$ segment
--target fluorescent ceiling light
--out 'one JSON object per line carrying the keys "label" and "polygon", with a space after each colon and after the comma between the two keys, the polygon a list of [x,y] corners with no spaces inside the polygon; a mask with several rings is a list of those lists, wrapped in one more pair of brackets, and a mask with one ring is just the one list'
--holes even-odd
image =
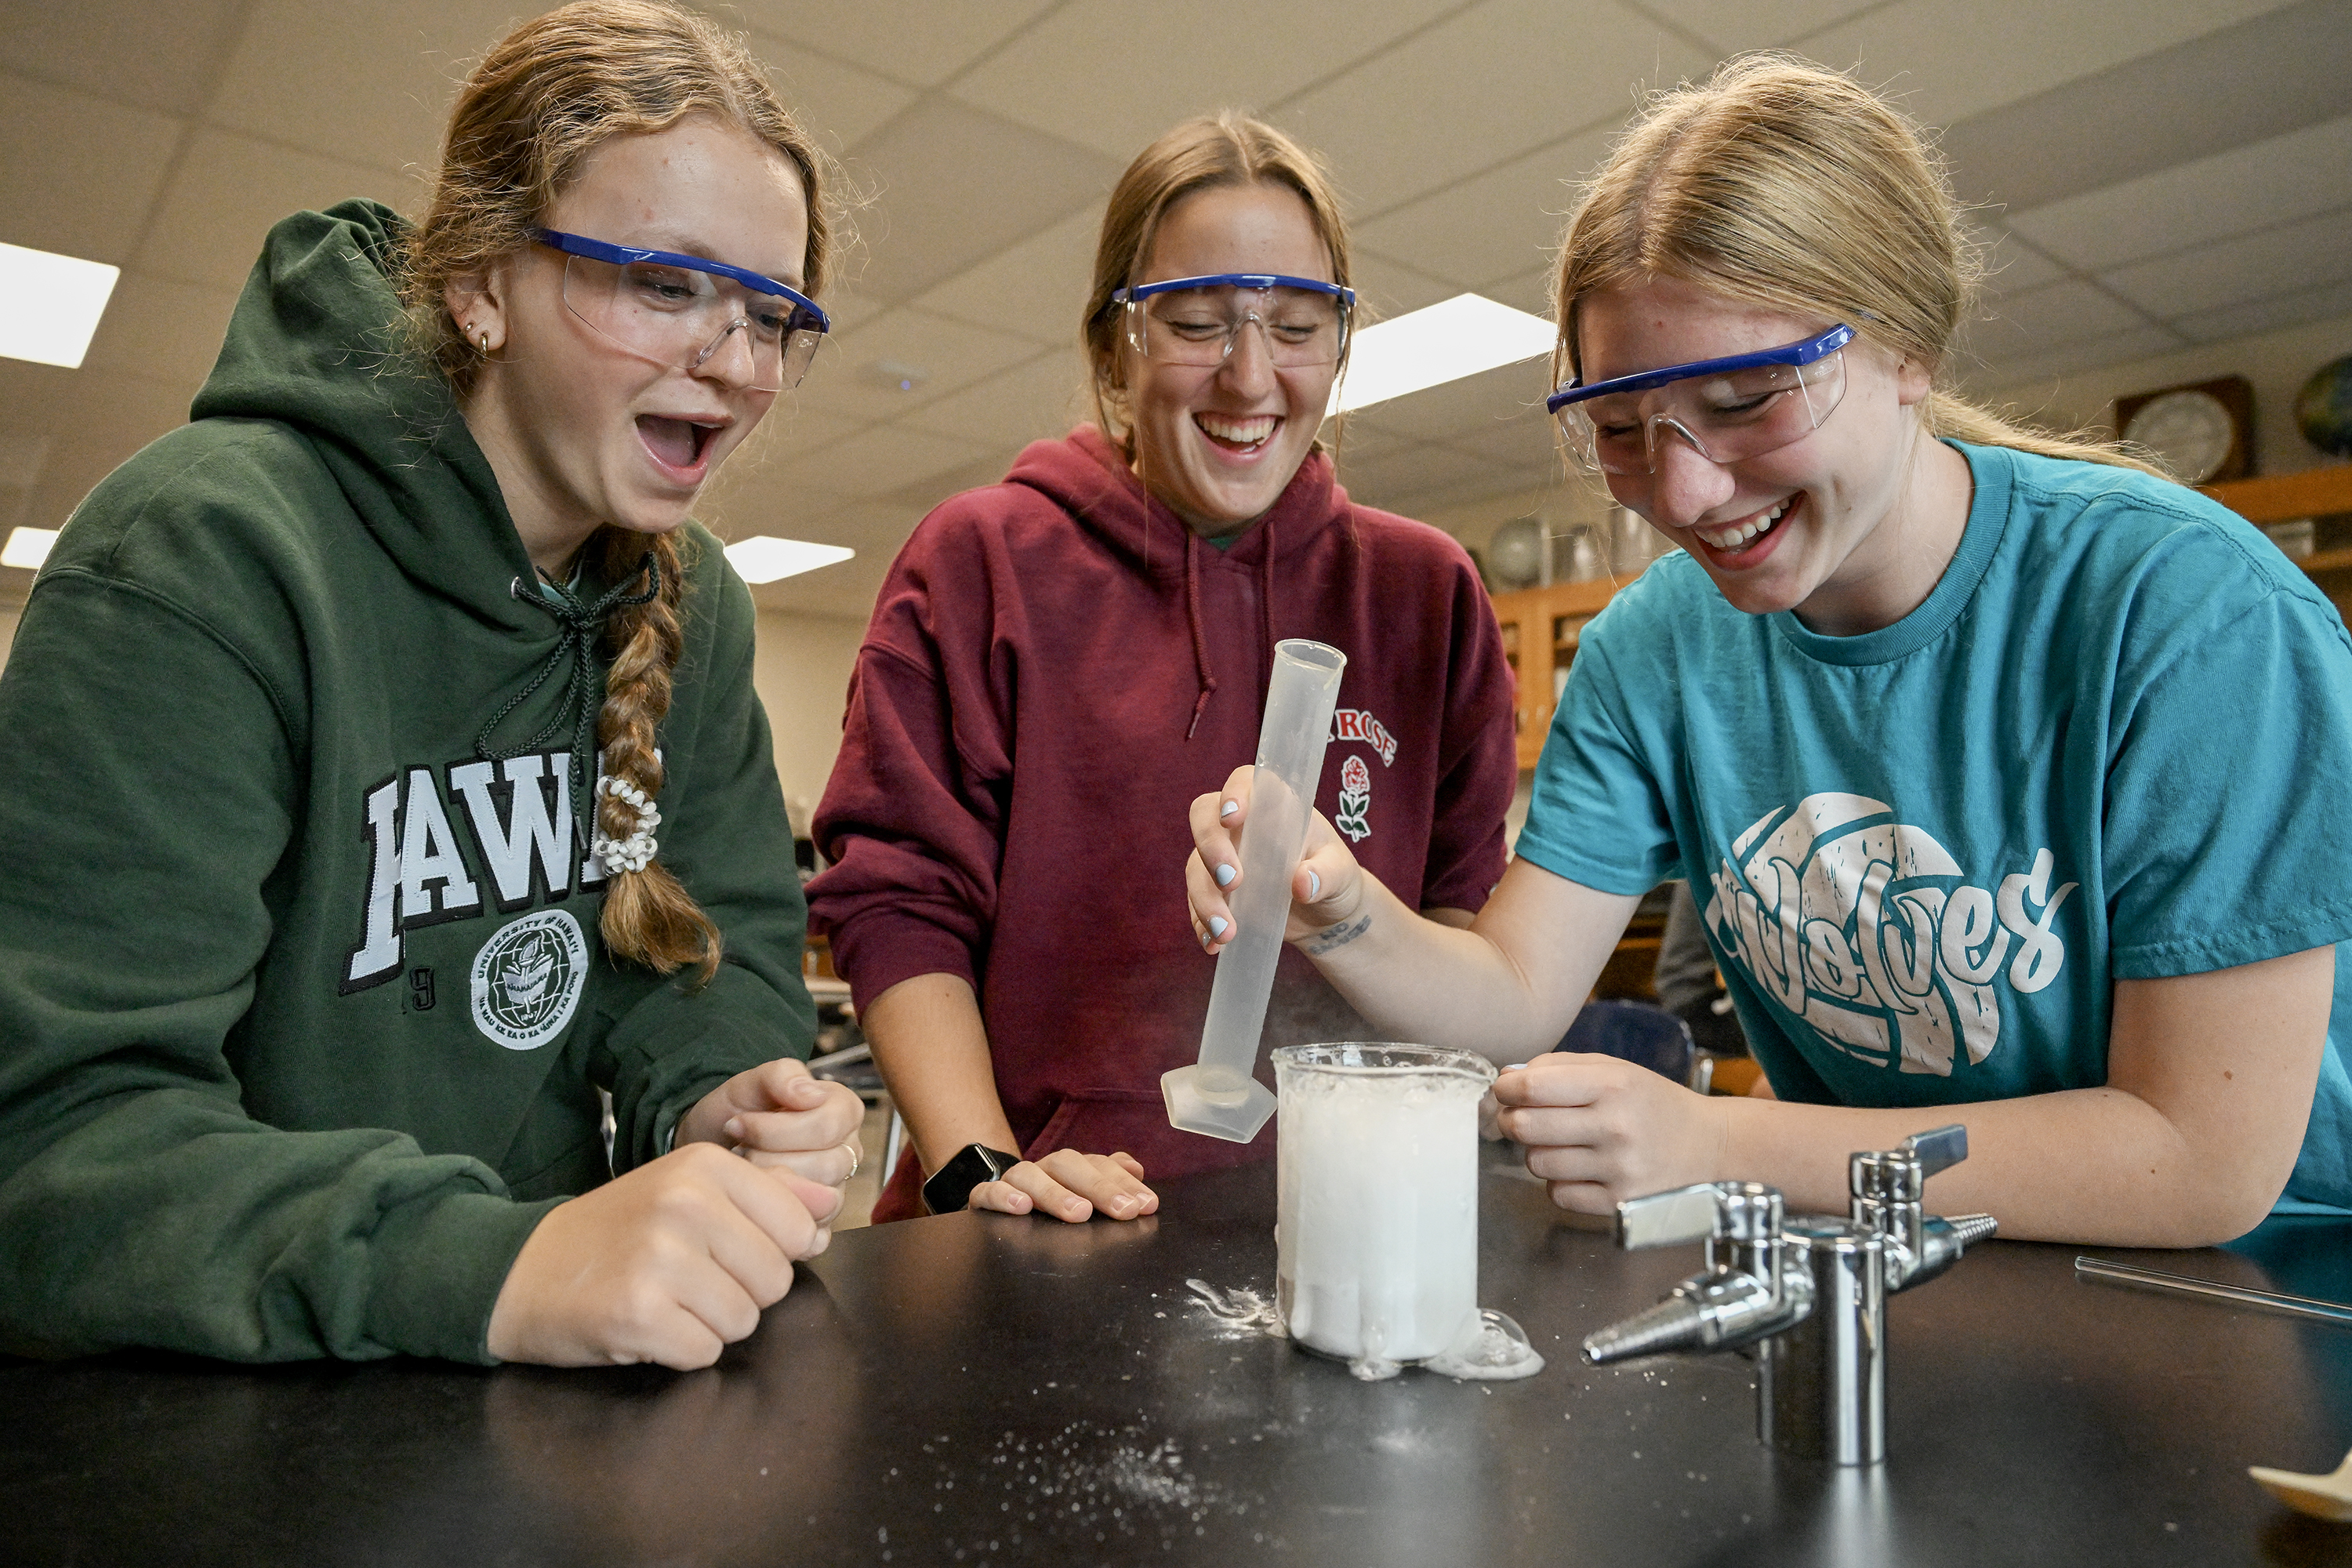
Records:
{"label": "fluorescent ceiling light", "polygon": [[1364,329],[1353,335],[1345,374],[1335,387],[1328,415],[1334,416],[1550,353],[1556,339],[1553,325],[1543,319],[1475,294],[1465,294]]}
{"label": "fluorescent ceiling light", "polygon": [[0,566],[36,571],[43,564],[58,536],[59,531],[18,526],[12,531],[5,545],[0,547]]}
{"label": "fluorescent ceiling light", "polygon": [[856,552],[849,548],[767,536],[753,536],[726,546],[726,557],[748,584],[763,584],[852,559]]}
{"label": "fluorescent ceiling light", "polygon": [[0,298],[10,302],[0,310],[0,355],[72,369],[79,367],[121,271],[115,267],[0,242]]}

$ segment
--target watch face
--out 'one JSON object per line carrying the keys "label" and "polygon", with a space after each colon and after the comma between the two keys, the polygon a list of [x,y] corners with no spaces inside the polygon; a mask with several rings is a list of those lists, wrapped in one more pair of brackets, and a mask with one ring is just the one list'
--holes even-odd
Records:
{"label": "watch face", "polygon": [[2191,484],[2204,482],[2221,470],[2231,454],[2235,429],[2229,408],[2212,394],[2200,390],[2179,390],[2155,397],[2136,411],[2122,432],[2124,438],[2150,448],[2174,478]]}

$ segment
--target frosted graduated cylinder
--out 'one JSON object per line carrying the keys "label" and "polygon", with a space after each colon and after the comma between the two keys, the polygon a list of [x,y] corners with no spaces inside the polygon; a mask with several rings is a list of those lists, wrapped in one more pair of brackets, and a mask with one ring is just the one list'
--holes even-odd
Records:
{"label": "frosted graduated cylinder", "polygon": [[1171,1124],[1180,1129],[1246,1143],[1275,1110],[1276,1100],[1253,1075],[1291,902],[1290,880],[1299,858],[1321,770],[1346,656],[1335,648],[1305,638],[1277,643],[1254,773],[1250,807],[1238,847],[1243,876],[1230,900],[1237,933],[1218,959],[1197,1062],[1164,1074],[1161,1082]]}
{"label": "frosted graduated cylinder", "polygon": [[1400,1045],[1338,1043],[1281,1048],[1273,1053],[1279,1089],[1277,1305],[1293,1341],[1355,1364],[1359,1375],[1381,1376],[1400,1363],[1427,1360],[1454,1348],[1477,1329],[1477,1105],[1496,1072],[1487,1061],[1467,1051]]}

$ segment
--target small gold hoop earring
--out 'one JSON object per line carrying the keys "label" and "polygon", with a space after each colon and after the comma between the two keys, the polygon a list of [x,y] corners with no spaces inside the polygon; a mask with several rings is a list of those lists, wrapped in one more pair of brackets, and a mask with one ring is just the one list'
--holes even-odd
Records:
{"label": "small gold hoop earring", "polygon": [[478,341],[480,353],[486,357],[489,352],[490,345],[488,333],[485,331],[479,335]]}

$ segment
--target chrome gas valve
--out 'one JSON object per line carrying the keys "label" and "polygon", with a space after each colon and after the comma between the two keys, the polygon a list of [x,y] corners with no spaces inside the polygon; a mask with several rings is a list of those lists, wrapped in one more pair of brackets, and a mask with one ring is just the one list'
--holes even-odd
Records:
{"label": "chrome gas valve", "polygon": [[1797,1456],[1850,1466],[1874,1465],[1885,1459],[1885,1298],[1937,1276],[1957,1262],[1969,1244],[1993,1235],[1997,1225],[1990,1215],[1937,1217],[1923,1210],[1924,1182],[1967,1157],[1966,1128],[1956,1124],[1915,1135],[1896,1150],[1851,1156],[1849,1217],[1785,1216],[1780,1191],[1748,1181],[1705,1184],[1625,1201],[1616,1207],[1618,1247],[1629,1250],[1704,1241],[1707,1268],[1680,1283],[1656,1307],[1586,1337],[1582,1352],[1589,1363],[1604,1364],[1647,1355],[1734,1351],[1752,1355],[1758,1364],[1758,1436],[1765,1445]]}

